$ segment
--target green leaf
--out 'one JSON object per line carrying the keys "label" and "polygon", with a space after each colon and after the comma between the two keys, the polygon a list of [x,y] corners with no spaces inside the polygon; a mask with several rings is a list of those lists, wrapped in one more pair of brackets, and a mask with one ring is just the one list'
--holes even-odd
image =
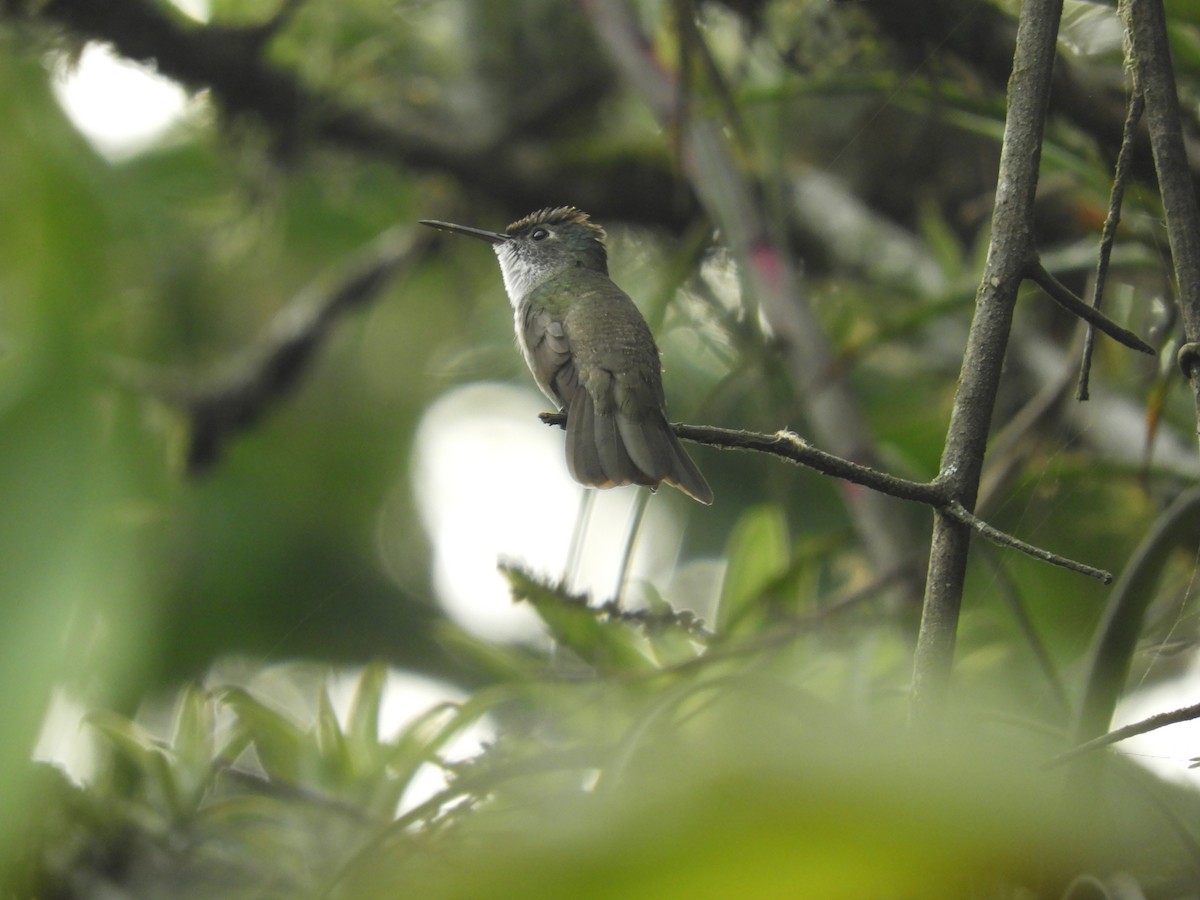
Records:
{"label": "green leaf", "polygon": [[645,627],[646,638],[656,661],[661,666],[671,666],[690,661],[697,658],[703,650],[702,645],[691,635],[682,624],[674,620],[677,612],[652,586],[647,585],[645,589],[648,610],[654,620],[647,623]]}
{"label": "green leaf", "polygon": [[450,657],[461,661],[479,670],[489,681],[506,682],[525,682],[535,677],[543,662],[527,649],[518,645],[500,645],[483,640],[471,634],[449,621],[439,621],[433,627],[438,641]]}
{"label": "green leaf", "polygon": [[115,713],[105,710],[97,710],[88,714],[84,721],[104,739],[128,762],[136,768],[149,770],[151,757],[162,755],[166,749],[161,741],[157,739],[135,722]]}
{"label": "green leaf", "polygon": [[177,697],[175,722],[171,740],[174,763],[172,770],[176,790],[177,816],[191,818],[208,792],[216,770],[213,751],[215,726],[213,704],[207,692],[198,685],[192,684],[182,689]]}
{"label": "green leaf", "polygon": [[215,724],[211,699],[206,691],[198,685],[191,684],[181,689],[177,702],[176,716],[171,743],[175,753],[185,764],[192,766],[208,766],[213,758],[214,728]]}
{"label": "green leaf", "polygon": [[298,726],[285,716],[265,705],[240,688],[228,688],[221,693],[221,700],[234,711],[256,749],[260,761],[269,775],[291,784],[302,783],[309,772],[313,754],[306,750],[310,739]]}
{"label": "green leaf", "polygon": [[1195,0],[1168,0],[1164,5],[1168,18],[1168,26],[1180,23],[1186,23],[1196,26],[1200,26],[1200,3]]}
{"label": "green leaf", "polygon": [[773,503],[751,508],[744,513],[735,526],[727,545],[728,564],[718,609],[717,632],[723,634],[738,630],[755,610],[757,602],[768,585],[787,572],[790,562],[789,533],[782,509]]}
{"label": "green leaf", "polygon": [[356,746],[376,745],[379,741],[379,714],[388,673],[387,664],[378,659],[368,664],[363,670],[359,678],[352,701],[345,730],[346,736]]}
{"label": "green leaf", "polygon": [[173,767],[174,759],[168,747],[135,722],[108,711],[96,711],[89,714],[85,720],[136,773],[147,804],[166,821],[177,821],[189,808]]}
{"label": "green leaf", "polygon": [[427,763],[438,763],[437,748],[458,730],[450,730],[445,723],[454,721],[457,705],[443,702],[415,717],[396,735],[392,745],[381,758],[379,782],[366,803],[382,815],[393,815],[401,797],[420,768]]}
{"label": "green leaf", "polygon": [[395,739],[396,749],[389,761],[394,768],[403,754],[419,748],[417,753],[422,761],[438,762],[438,752],[464,731],[477,723],[498,706],[511,702],[517,694],[510,687],[498,686],[479,691],[461,703],[444,703],[436,705],[409,723]]}
{"label": "green leaf", "polygon": [[352,766],[348,747],[329,696],[327,687],[323,686],[319,694],[315,731],[316,746],[322,762],[322,768],[328,775],[332,775],[340,781],[351,774]]}
{"label": "green leaf", "polygon": [[603,612],[590,607],[586,595],[573,594],[560,587],[543,582],[514,566],[501,566],[500,570],[508,580],[515,600],[528,602],[532,605],[557,641],[574,652],[586,663],[605,671],[649,668],[650,663],[642,649],[646,642],[625,622],[602,620]]}

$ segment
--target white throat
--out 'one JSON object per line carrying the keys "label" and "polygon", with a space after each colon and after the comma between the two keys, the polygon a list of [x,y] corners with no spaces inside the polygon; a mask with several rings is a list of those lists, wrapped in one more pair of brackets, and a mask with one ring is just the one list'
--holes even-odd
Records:
{"label": "white throat", "polygon": [[507,295],[514,310],[518,308],[523,298],[553,274],[553,267],[545,265],[538,265],[527,258],[522,258],[512,243],[507,242],[494,245],[494,250],[498,258]]}

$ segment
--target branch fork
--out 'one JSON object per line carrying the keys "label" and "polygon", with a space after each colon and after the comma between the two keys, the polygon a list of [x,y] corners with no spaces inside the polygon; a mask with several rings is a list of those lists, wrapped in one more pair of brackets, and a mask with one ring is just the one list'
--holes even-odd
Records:
{"label": "branch fork", "polygon": [[[794,432],[781,430],[771,434],[678,423],[672,423],[672,429],[680,439],[721,449],[761,452],[897,498],[930,506],[995,544],[1013,549],[1040,560],[1109,584],[1114,579],[1110,572],[1068,558],[1028,543],[991,525],[971,512],[952,494],[949,473],[943,473],[930,482],[919,482],[901,478],[851,461],[819,449]],[[538,417],[544,424],[566,428],[567,415],[562,412],[543,412]]]}

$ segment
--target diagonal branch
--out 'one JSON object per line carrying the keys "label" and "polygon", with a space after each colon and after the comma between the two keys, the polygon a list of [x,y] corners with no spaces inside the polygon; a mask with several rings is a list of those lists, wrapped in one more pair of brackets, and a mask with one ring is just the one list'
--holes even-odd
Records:
{"label": "diagonal branch", "polygon": [[234,358],[226,361],[208,379],[153,373],[131,364],[118,365],[116,375],[122,380],[181,408],[188,419],[189,431],[186,463],[189,474],[200,475],[213,467],[234,438],[257,423],[298,386],[341,318],[374,301],[393,280],[411,267],[429,245],[431,238],[400,229],[386,232],[366,249],[335,288],[323,294],[308,288],[277,314],[261,338]]}
{"label": "diagonal branch", "polygon": [[[770,434],[676,423],[670,427],[681,439],[721,449],[746,450],[768,454],[849,482],[861,485],[881,494],[930,506],[940,513],[998,545],[1010,548],[1053,565],[1109,583],[1113,580],[1110,572],[1070,559],[1031,544],[998,529],[976,516],[950,495],[943,483],[908,480],[856,463],[815,447],[793,432],[783,430]],[[566,427],[566,413],[541,413],[539,417],[547,425]]]}
{"label": "diagonal branch", "polygon": [[1171,725],[1194,720],[1200,718],[1200,703],[1191,706],[1167,712],[1156,714],[1138,722],[1127,725],[1080,744],[1058,755],[1047,763],[1047,768],[1057,766],[1094,751],[1121,741]]}
{"label": "diagonal branch", "polygon": [[1048,296],[1062,307],[1125,346],[1146,354],[1155,355],[1155,349],[1133,333],[1118,325],[1093,306],[1089,305],[1077,296],[1044,267],[1040,260],[1035,258],[1029,265],[1026,274],[1028,278],[1036,283]]}

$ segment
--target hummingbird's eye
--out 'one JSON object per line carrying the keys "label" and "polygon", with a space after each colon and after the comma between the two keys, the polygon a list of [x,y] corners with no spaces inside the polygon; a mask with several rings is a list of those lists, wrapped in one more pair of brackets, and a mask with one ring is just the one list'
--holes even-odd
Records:
{"label": "hummingbird's eye", "polygon": [[544,240],[550,236],[550,232],[544,228],[536,228],[530,235],[531,239],[536,242],[539,242]]}

